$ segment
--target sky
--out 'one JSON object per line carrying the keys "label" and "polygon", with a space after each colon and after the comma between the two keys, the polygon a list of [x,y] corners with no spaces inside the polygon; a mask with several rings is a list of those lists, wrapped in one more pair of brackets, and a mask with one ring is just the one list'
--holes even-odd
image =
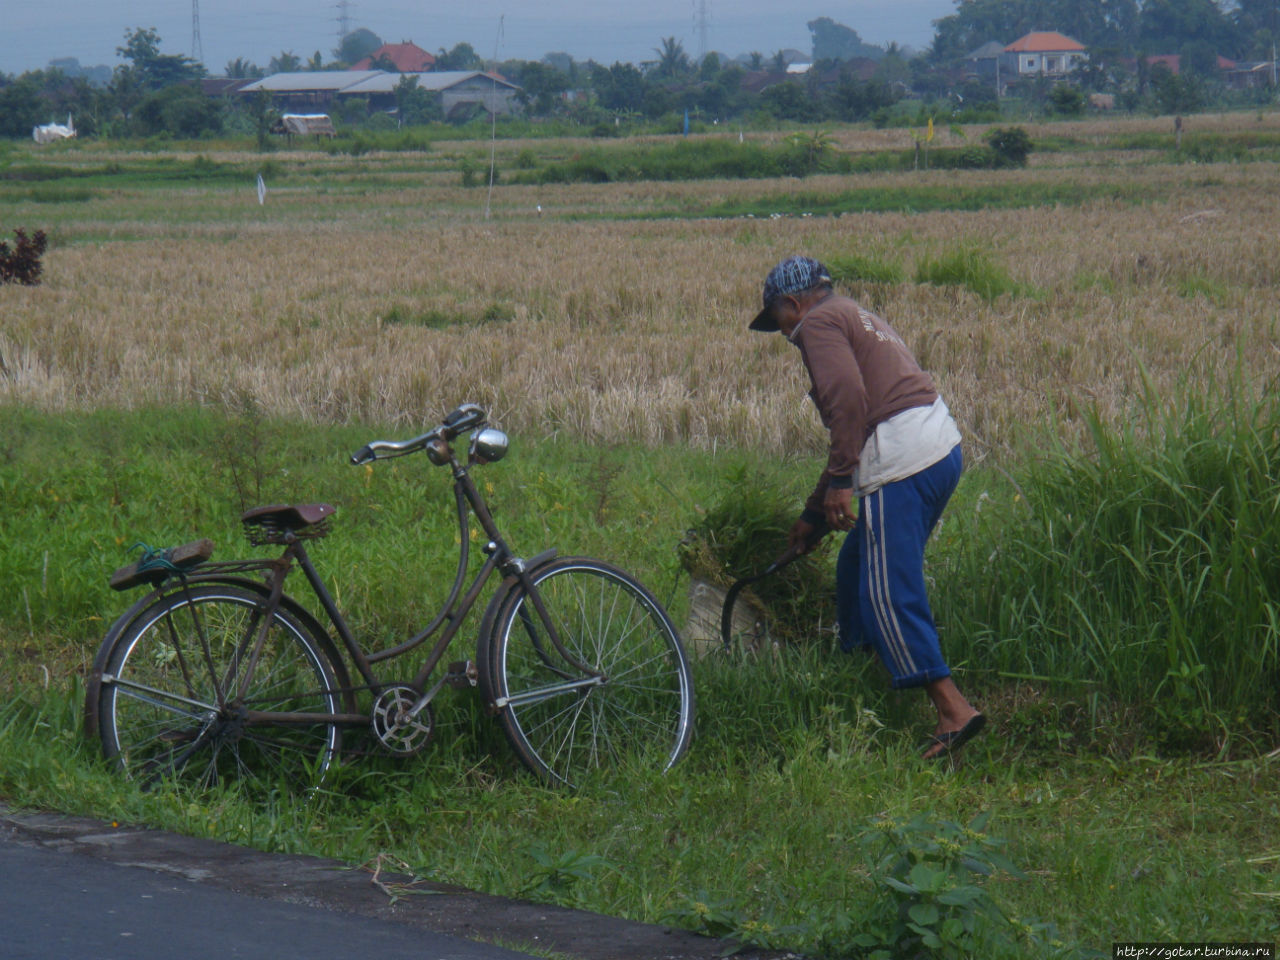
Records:
{"label": "sky", "polygon": [[[662,38],[674,36],[692,56],[699,52],[700,42],[694,19],[699,0],[418,0],[346,0],[345,11],[351,29],[367,27],[387,42],[411,41],[433,53],[465,40],[484,58],[539,59],[547,52],[568,52],[577,60],[638,62],[651,59]],[[161,53],[193,55],[193,3],[189,0],[0,0],[0,73],[15,74],[45,67],[52,58],[76,57],[83,66],[122,64],[115,51],[133,27],[155,28],[161,39]],[[823,15],[857,30],[864,41],[882,45],[891,41],[921,49],[932,40],[932,21],[955,11],[955,0],[805,0],[798,8],[773,0],[706,0],[708,48],[729,56],[756,51],[769,55],[782,48],[812,49],[807,22]],[[228,62],[239,56],[262,66],[285,50],[307,60],[318,49],[327,60],[337,45],[343,9],[337,0],[197,0],[199,8],[200,48],[209,74],[220,74]]]}

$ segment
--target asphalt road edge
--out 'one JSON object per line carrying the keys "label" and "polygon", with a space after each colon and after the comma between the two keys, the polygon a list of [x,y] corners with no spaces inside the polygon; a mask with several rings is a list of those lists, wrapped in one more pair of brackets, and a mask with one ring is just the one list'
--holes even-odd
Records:
{"label": "asphalt road edge", "polygon": [[[0,834],[2,838],[161,873],[263,899],[314,906],[525,950],[534,948],[584,960],[710,960],[724,956],[734,944],[676,928],[645,924],[555,905],[539,904],[475,892],[461,887],[421,881],[401,873],[322,858],[265,852],[229,843],[187,836],[145,827],[44,812],[20,811],[0,803]],[[779,960],[793,954],[747,950],[734,954],[742,960]]]}

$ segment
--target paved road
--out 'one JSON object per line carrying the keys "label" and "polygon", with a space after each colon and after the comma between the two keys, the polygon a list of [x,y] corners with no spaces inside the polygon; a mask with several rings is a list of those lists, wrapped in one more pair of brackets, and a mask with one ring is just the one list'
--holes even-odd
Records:
{"label": "paved road", "polygon": [[[583,960],[713,960],[724,955],[730,943],[692,933],[549,905],[529,903],[383,873],[377,886],[370,872],[338,861],[262,851],[144,828],[54,814],[13,811],[0,803],[0,960],[266,960],[375,958],[384,960],[519,960],[533,951]],[[738,960],[779,960],[785,953],[745,951]],[[394,898],[387,891],[410,889],[414,892]]]}
{"label": "paved road", "polygon": [[362,957],[425,960],[523,960],[530,955],[398,923],[391,923],[320,907],[264,900],[155,871],[101,861],[65,851],[0,839],[0,954],[7,960],[227,960],[285,960],[296,957],[311,960],[350,960]]}

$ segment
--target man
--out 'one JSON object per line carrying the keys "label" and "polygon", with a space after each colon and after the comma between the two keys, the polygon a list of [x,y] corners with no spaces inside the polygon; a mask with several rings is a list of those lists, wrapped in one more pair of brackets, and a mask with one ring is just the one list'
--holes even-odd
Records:
{"label": "man", "polygon": [[[924,687],[937,713],[937,726],[923,756],[938,759],[951,754],[984,728],[985,718],[960,693],[943,658],[926,593],[923,566],[925,543],[958,481],[962,466],[959,432],[929,375],[922,370],[898,334],[884,321],[849,298],[837,295],[825,267],[813,258],[798,256],[781,261],[767,276],[763,291],[763,308],[749,325],[755,331],[779,331],[798,347],[812,383],[811,396],[831,437],[827,465],[789,535],[789,545],[804,551],[828,529],[849,531],[837,559],[837,619],[842,649],[873,647],[890,673],[894,688]],[[856,519],[852,505],[855,494],[860,504]]]}

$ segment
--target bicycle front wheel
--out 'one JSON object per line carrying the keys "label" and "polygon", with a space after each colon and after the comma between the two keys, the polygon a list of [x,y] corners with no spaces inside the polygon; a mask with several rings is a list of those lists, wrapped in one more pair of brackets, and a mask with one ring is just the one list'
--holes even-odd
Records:
{"label": "bicycle front wheel", "polygon": [[319,784],[340,748],[340,726],[326,718],[338,713],[342,702],[326,645],[279,607],[267,618],[261,597],[247,589],[211,583],[173,592],[144,610],[120,636],[106,660],[98,701],[98,723],[104,754],[130,776],[149,784],[166,778],[205,787],[235,779],[254,790],[290,790]]}
{"label": "bicycle front wheel", "polygon": [[661,605],[631,576],[605,563],[587,558],[560,558],[537,569],[530,576],[546,617],[528,592],[517,586],[502,604],[491,632],[478,649],[478,668],[487,703],[493,705],[510,744],[524,764],[548,781],[575,785],[594,770],[632,759],[668,770],[687,749],[693,730],[694,696],[687,657],[676,632]]}

